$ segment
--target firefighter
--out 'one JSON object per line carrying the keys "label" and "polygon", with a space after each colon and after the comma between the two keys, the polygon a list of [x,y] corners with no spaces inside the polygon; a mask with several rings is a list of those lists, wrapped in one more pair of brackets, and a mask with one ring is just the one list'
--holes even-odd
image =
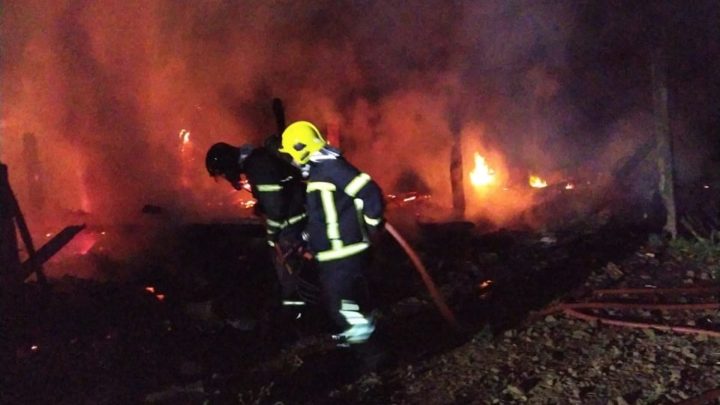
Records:
{"label": "firefighter", "polygon": [[281,302],[283,315],[296,317],[301,314],[303,308],[311,296],[308,292],[312,287],[300,289],[298,284],[302,281],[288,264],[289,257],[303,242],[301,237],[306,221],[304,206],[305,185],[298,170],[277,153],[277,148],[263,146],[257,147],[247,144],[237,147],[219,141],[208,150],[206,157],[206,167],[210,176],[215,178],[224,177],[237,191],[243,188],[241,178],[243,174],[256,201],[255,212],[264,217],[268,243],[272,250],[273,261],[281,289]]}
{"label": "firefighter", "polygon": [[384,203],[381,189],[369,175],[360,171],[342,157],[340,151],[329,146],[317,128],[309,121],[297,121],[283,131],[281,152],[289,154],[300,169],[307,181],[306,205],[308,218],[305,236],[310,250],[318,264],[320,280],[329,314],[338,327],[338,333],[333,336],[340,346],[363,346],[374,332],[375,324],[369,313],[367,288],[364,273],[369,264],[371,236],[384,226]]}

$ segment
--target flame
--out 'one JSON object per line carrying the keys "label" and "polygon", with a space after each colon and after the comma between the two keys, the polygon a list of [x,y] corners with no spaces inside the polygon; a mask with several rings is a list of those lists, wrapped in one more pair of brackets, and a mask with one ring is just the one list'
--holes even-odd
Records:
{"label": "flame", "polygon": [[495,171],[488,166],[484,157],[479,154],[480,153],[475,152],[474,157],[475,164],[475,168],[470,172],[470,179],[472,184],[476,186],[485,186],[491,184],[495,181]]}
{"label": "flame", "polygon": [[190,142],[190,133],[189,131],[185,129],[181,129],[178,135],[181,140],[182,144],[186,144]]}
{"label": "flame", "polygon": [[547,181],[544,180],[538,176],[532,175],[529,178],[529,185],[534,188],[543,188],[548,186]]}
{"label": "flame", "polygon": [[193,157],[193,145],[190,141],[190,131],[182,128],[179,132],[178,137],[180,140],[180,158],[182,166],[180,177],[180,182],[183,187],[190,187],[191,184],[190,179],[192,171]]}
{"label": "flame", "polygon": [[565,185],[565,189],[567,190],[571,190],[575,188],[574,184],[572,183],[568,183]]}

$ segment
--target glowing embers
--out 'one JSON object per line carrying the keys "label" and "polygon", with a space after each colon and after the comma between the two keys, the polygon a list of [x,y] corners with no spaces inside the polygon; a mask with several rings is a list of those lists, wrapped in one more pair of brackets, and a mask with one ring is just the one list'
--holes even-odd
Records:
{"label": "glowing embers", "polygon": [[472,185],[480,187],[490,185],[496,182],[495,172],[487,163],[484,157],[477,152],[475,152],[474,157],[475,167],[470,173],[470,178]]}
{"label": "glowing embers", "polygon": [[387,204],[390,206],[396,205],[400,207],[413,205],[414,206],[432,198],[430,194],[422,193],[415,191],[410,192],[403,193],[397,194],[388,194],[385,196]]}
{"label": "glowing embers", "polygon": [[247,194],[238,191],[245,191],[248,193],[252,193],[252,188],[247,179],[243,177],[240,182],[242,187],[238,190],[233,190],[230,192],[233,196],[232,204],[247,209],[252,208],[256,205],[257,201],[250,195],[248,199]]}
{"label": "glowing embers", "polygon": [[494,281],[490,279],[488,279],[479,283],[477,286],[479,293],[479,298],[482,299],[488,299],[490,296],[492,292],[492,286],[494,285]]}
{"label": "glowing embers", "polygon": [[165,295],[157,292],[157,289],[153,286],[147,286],[143,289],[148,293],[154,295],[157,300],[162,302],[165,298]]}
{"label": "glowing embers", "polygon": [[531,187],[536,188],[544,188],[548,186],[548,185],[547,181],[535,175],[531,175],[529,178],[528,182]]}
{"label": "glowing embers", "polygon": [[238,200],[236,201],[236,205],[238,205],[243,208],[249,209],[255,207],[256,204],[256,200],[252,199],[248,199],[250,200]]}

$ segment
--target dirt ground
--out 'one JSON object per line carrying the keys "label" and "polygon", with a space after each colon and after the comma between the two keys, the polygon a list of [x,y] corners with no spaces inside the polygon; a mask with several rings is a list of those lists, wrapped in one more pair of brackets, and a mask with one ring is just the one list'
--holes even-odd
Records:
{"label": "dirt ground", "polygon": [[[441,316],[411,262],[389,235],[383,235],[375,252],[376,263],[369,275],[369,287],[375,299],[378,330],[370,351],[338,349],[329,338],[330,328],[321,311],[308,311],[299,323],[279,319],[273,308],[275,286],[259,224],[198,224],[169,229],[143,253],[119,262],[97,252],[63,261],[59,266],[93,266],[104,276],[91,279],[60,277],[45,288],[31,283],[3,294],[3,403],[104,404],[154,403],[161,404],[320,404],[324,403],[411,404],[500,403],[655,404],[676,403],[720,387],[720,328],[717,309],[600,308],[578,310],[584,314],[637,322],[687,326],[717,333],[682,333],[646,328],[630,328],[576,318],[558,308],[561,303],[599,302],[661,304],[717,304],[718,249],[714,241],[667,243],[650,224],[611,216],[544,230],[508,229],[483,230],[471,223],[429,223],[401,228],[423,260],[459,323],[455,329]],[[662,294],[596,295],[599,289],[646,288],[711,288]]]}

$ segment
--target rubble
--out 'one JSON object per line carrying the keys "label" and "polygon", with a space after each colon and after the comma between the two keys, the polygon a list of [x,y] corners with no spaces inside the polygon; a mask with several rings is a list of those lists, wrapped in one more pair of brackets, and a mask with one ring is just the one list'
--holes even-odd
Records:
{"label": "rubble", "polygon": [[[720,379],[720,340],[714,336],[680,334],[646,328],[632,329],[567,317],[563,312],[541,313],[561,305],[587,305],[573,309],[597,316],[718,330],[718,310],[664,311],[666,305],[717,304],[717,274],[709,269],[715,258],[697,256],[688,248],[648,241],[647,231],[611,221],[601,226],[553,231],[553,244],[538,242],[546,234],[524,231],[475,232],[464,226],[452,249],[435,242],[447,239],[442,226],[424,227],[411,241],[462,327],[454,331],[443,318],[403,251],[390,240],[381,243],[378,267],[369,275],[379,304],[377,316],[379,335],[390,356],[375,369],[365,369],[354,353],[337,349],[328,336],[328,325],[319,313],[310,313],[295,327],[273,323],[272,300],[273,274],[267,270],[262,235],[255,225],[199,224],[166,230],[175,236],[159,235],[157,243],[173,243],[163,249],[147,246],[159,256],[144,254],[125,267],[142,270],[122,280],[99,281],[68,278],[51,281],[49,291],[27,283],[12,295],[9,342],[18,367],[9,374],[7,395],[17,403],[45,402],[61,397],[72,403],[383,403],[631,403],[674,402],[712,392]],[[606,270],[609,262],[622,269],[623,277],[615,278]],[[657,306],[638,310],[624,307],[640,301]],[[165,255],[180,252],[181,257],[170,260]],[[587,303],[603,303],[607,308],[595,307]],[[657,294],[636,294],[637,289]]]}

